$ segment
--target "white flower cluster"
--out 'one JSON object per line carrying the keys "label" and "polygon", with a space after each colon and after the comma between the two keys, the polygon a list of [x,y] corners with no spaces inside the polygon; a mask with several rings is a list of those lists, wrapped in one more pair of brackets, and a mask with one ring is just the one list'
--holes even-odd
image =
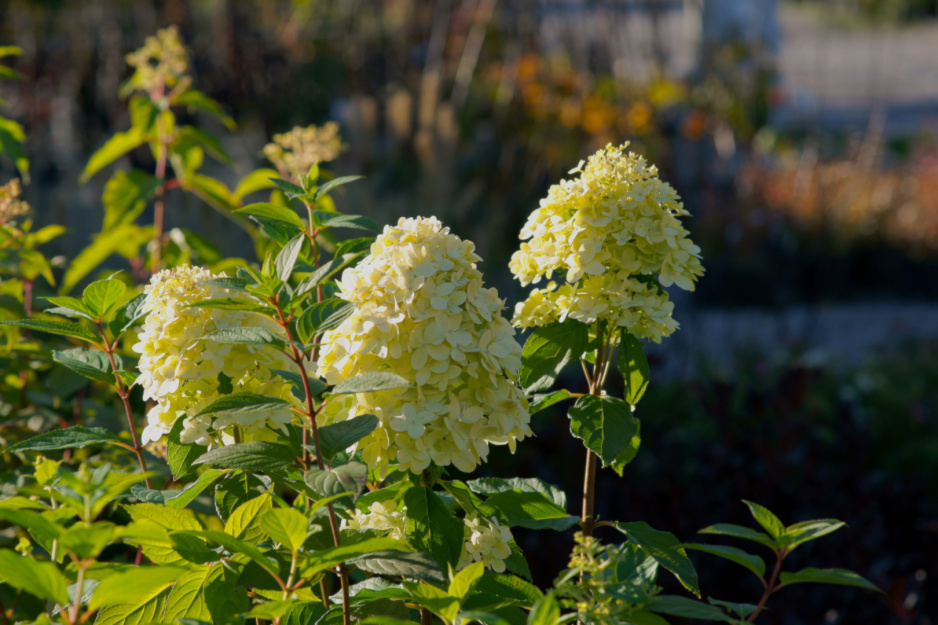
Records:
{"label": "white flower cluster", "polygon": [[673,305],[662,287],[673,285],[690,291],[703,270],[699,260],[699,250],[677,218],[687,214],[673,188],[658,178],[658,170],[633,153],[625,153],[626,144],[618,148],[611,145],[591,156],[586,164],[570,173],[580,172],[580,177],[553,186],[521,230],[522,248],[512,256],[509,268],[522,285],[535,284],[557,272],[565,275],[566,283],[549,282],[545,288],[534,290],[526,301],[517,304],[513,321],[519,327],[537,326],[572,318],[589,324],[601,319],[628,330],[633,336],[659,341],[679,327],[672,317]]}
{"label": "white flower cluster", "polygon": [[220,276],[198,267],[182,266],[155,274],[146,288],[145,309],[148,313],[134,350],[140,354],[138,383],[144,388],[144,399],[157,402],[147,414],[148,423],[142,435],[144,444],[158,440],[170,431],[178,419],[184,419],[180,438],[183,443],[209,444],[214,443],[229,444],[235,441],[234,427],[240,428],[242,440],[274,440],[277,436],[268,426],[281,429],[292,420],[290,405],[281,408],[201,415],[204,409],[226,392],[245,391],[283,399],[293,404],[297,403],[291,392],[290,385],[271,372],[273,368],[288,369],[291,363],[282,353],[256,346],[224,344],[205,337],[215,331],[249,326],[276,329],[274,322],[255,313],[190,306],[210,298],[231,298],[246,297],[240,293],[205,283]]}
{"label": "white flower cluster", "polygon": [[342,421],[363,413],[376,414],[380,426],[360,443],[366,462],[386,475],[390,461],[396,460],[400,469],[421,472],[432,463],[469,472],[486,460],[490,444],[508,444],[513,452],[517,441],[531,434],[527,401],[515,382],[520,368],[521,349],[511,325],[500,315],[503,305],[494,289],[484,289],[473,244],[449,233],[436,218],[401,219],[395,227],[387,227],[371,247],[371,254],[356,267],[345,271],[339,283],[339,296],[356,304],[355,312],[336,329],[323,335],[318,372],[331,384],[368,372],[390,371],[410,381],[410,387],[331,398],[324,411],[329,422]]}
{"label": "white flower cluster", "polygon": [[[460,558],[456,569],[460,570],[473,563],[481,561],[488,568],[499,574],[506,570],[505,560],[511,556],[510,543],[513,539],[510,529],[501,525],[494,516],[489,520],[477,517],[468,517],[464,520],[465,526],[465,540]],[[396,505],[393,501],[372,503],[367,514],[357,509],[352,511],[352,518],[343,523],[344,527],[361,530],[389,531],[388,537],[396,539],[405,539],[406,521],[406,507],[396,510]]]}

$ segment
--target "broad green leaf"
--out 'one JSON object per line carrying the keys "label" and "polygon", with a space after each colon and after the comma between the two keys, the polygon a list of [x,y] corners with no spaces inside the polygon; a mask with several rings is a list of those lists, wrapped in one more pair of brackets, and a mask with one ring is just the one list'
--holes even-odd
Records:
{"label": "broad green leaf", "polygon": [[137,597],[134,603],[105,606],[97,615],[94,625],[148,625],[158,620],[164,612],[166,601],[171,592],[171,588],[167,587],[152,596],[146,595]]}
{"label": "broad green leaf", "polygon": [[[147,503],[123,506],[134,521],[141,524],[151,524],[167,532],[187,530],[201,530],[202,528],[192,511],[187,509],[177,509],[157,504]],[[154,563],[161,564],[175,564],[184,563],[185,559],[178,554],[167,534],[166,538],[139,538],[128,540],[132,544],[143,546],[143,554]]]}
{"label": "broad green leaf", "polygon": [[54,563],[37,561],[28,557],[22,556],[11,550],[3,549],[0,552],[0,581],[34,596],[52,601],[63,606],[68,603],[67,586],[66,580]]}
{"label": "broad green leaf", "polygon": [[404,378],[396,374],[389,372],[372,372],[362,374],[348,379],[336,384],[330,393],[334,395],[358,393],[373,392],[402,388],[410,386],[410,382]]}
{"label": "broad green leaf", "polygon": [[236,126],[235,122],[229,115],[225,113],[221,105],[216,101],[205,94],[195,89],[189,88],[173,97],[172,105],[187,107],[204,111],[212,115],[218,119],[230,130],[235,130]]}
{"label": "broad green leaf", "polygon": [[434,613],[444,618],[446,623],[454,621],[459,611],[459,602],[457,598],[438,588],[426,583],[417,583],[409,581],[405,581],[401,584],[409,591],[412,601]]}
{"label": "broad green leaf", "polygon": [[20,442],[5,449],[3,453],[9,453],[23,451],[47,451],[65,449],[78,449],[91,444],[110,443],[119,442],[118,436],[103,428],[87,428],[80,426],[73,426],[68,428],[60,428]]}
{"label": "broad green leaf", "polygon": [[634,459],[638,452],[641,444],[641,423],[639,419],[632,417],[636,426],[636,432],[629,444],[623,451],[618,454],[609,466],[621,477],[626,466]]}
{"label": "broad green leaf", "polygon": [[527,625],[556,625],[561,615],[560,606],[552,592],[550,592],[534,605],[528,616]]}
{"label": "broad green leaf", "polygon": [[152,228],[130,224],[122,226],[118,226],[106,232],[96,235],[93,242],[72,259],[66,270],[59,290],[61,294],[66,294],[86,277],[91,272],[113,254],[118,254],[127,258],[136,258],[139,254],[140,248],[152,239]]}
{"label": "broad green leaf", "polygon": [[112,385],[116,384],[115,376],[106,353],[98,350],[77,348],[52,352],[52,359],[78,374],[89,379],[106,383]]}
{"label": "broad green leaf", "polygon": [[474,593],[464,601],[462,607],[469,610],[492,609],[506,605],[514,605],[526,608],[530,608],[542,599],[544,595],[535,585],[518,577],[507,574],[499,574],[486,569],[476,585]]}
{"label": "broad green leaf", "polygon": [[94,334],[78,322],[70,322],[54,321],[35,319],[23,319],[21,320],[0,322],[0,326],[14,326],[32,330],[63,336],[67,336],[79,339],[90,343],[94,343],[100,339]]}
{"label": "broad green leaf", "polygon": [[44,312],[74,318],[83,318],[93,322],[95,319],[94,313],[80,300],[72,297],[64,296],[46,297],[44,299],[57,307],[50,309]]}
{"label": "broad green leaf", "polygon": [[829,569],[806,568],[796,572],[781,572],[781,579],[782,585],[789,585],[801,583],[818,583],[853,586],[875,591],[883,592],[881,589],[856,573],[848,570],[835,568]]}
{"label": "broad green leaf", "polygon": [[181,186],[192,193],[227,217],[233,218],[244,226],[248,227],[249,233],[251,226],[248,220],[232,212],[237,203],[227,186],[223,182],[205,175],[196,173],[191,173],[181,182]]}
{"label": "broad green leaf", "polygon": [[14,121],[0,116],[0,153],[4,153],[12,160],[19,171],[24,183],[29,183],[29,160],[23,146],[25,139],[25,134],[21,125]]}
{"label": "broad green leaf", "polygon": [[786,528],[779,542],[789,551],[804,543],[821,537],[831,533],[845,526],[844,522],[834,519],[817,519],[794,524]]}
{"label": "broad green leaf", "polygon": [[98,522],[88,526],[80,523],[73,525],[65,530],[59,538],[59,547],[68,553],[72,553],[82,559],[96,558],[117,536],[117,526],[107,522]]}
{"label": "broad green leaf", "polygon": [[[275,373],[282,378],[293,385],[293,393],[295,397],[301,401],[306,401],[305,392],[302,375],[298,372],[279,369],[270,369]],[[311,395],[315,397],[319,395],[327,389],[327,385],[317,377],[307,377],[307,382],[310,388]]]}
{"label": "broad green leaf", "polygon": [[268,203],[255,203],[236,210],[237,213],[247,215],[252,217],[262,224],[270,222],[276,224],[282,224],[300,230],[304,229],[305,225],[300,217],[291,209],[287,207]]}
{"label": "broad green leaf", "polygon": [[623,330],[621,334],[621,341],[616,359],[616,363],[625,384],[625,400],[632,406],[636,405],[646,390],[650,377],[650,369],[641,343],[629,333]]}
{"label": "broad green leaf", "polygon": [[276,572],[278,568],[277,562],[258,548],[223,532],[211,530],[205,530],[201,531],[189,531],[183,533],[200,537],[217,544],[223,547],[231,553],[240,553],[246,556],[266,570]]}
{"label": "broad green leaf", "polygon": [[744,619],[751,615],[758,608],[754,604],[730,602],[718,600],[708,596],[708,602],[713,605],[723,608],[743,619]]}
{"label": "broad green leaf", "polygon": [[479,478],[465,483],[474,492],[480,494],[495,494],[515,490],[526,492],[535,492],[543,494],[556,505],[565,510],[567,502],[566,495],[563,490],[538,478]]}
{"label": "broad green leaf", "polygon": [[253,171],[242,179],[234,190],[233,195],[239,201],[251,194],[263,190],[276,187],[270,180],[271,177],[279,175],[275,170],[267,168],[263,168]]}
{"label": "broad green leaf", "polygon": [[50,520],[38,513],[23,509],[12,509],[0,507],[0,519],[28,530],[31,535],[42,544],[51,546],[52,541],[60,537],[64,530],[62,526]]}
{"label": "broad green leaf", "polygon": [[175,479],[182,480],[192,472],[194,462],[207,451],[207,447],[195,444],[185,444],[178,442],[181,431],[184,425],[184,419],[179,418],[174,424],[167,438],[167,449],[166,456],[169,467]]}
{"label": "broad green leaf", "polygon": [[207,488],[213,484],[228,472],[224,470],[209,469],[200,475],[198,479],[184,488],[178,495],[165,500],[165,505],[175,508],[184,508],[203,492]]}
{"label": "broad green leaf", "polygon": [[262,525],[262,520],[265,514],[272,509],[272,498],[270,494],[265,493],[242,504],[233,511],[225,524],[225,533],[251,544],[257,544],[267,537]]}
{"label": "broad green leaf", "polygon": [[700,596],[697,574],[682,545],[673,534],[654,529],[644,522],[633,522],[629,523],[615,522],[613,526],[628,537],[629,541],[644,550],[662,566],[671,572],[685,588],[695,595]]}
{"label": "broad green leaf", "polygon": [[144,306],[146,298],[145,294],[141,293],[127,302],[116,310],[113,320],[109,324],[110,329],[117,335],[121,334],[131,327],[138,320],[146,316],[147,312]]}
{"label": "broad green leaf", "polygon": [[379,420],[374,415],[364,414],[345,421],[339,422],[318,428],[320,443],[324,461],[330,462],[335,454],[346,449],[371,433],[378,426]]}
{"label": "broad green leaf", "polygon": [[488,497],[485,502],[496,508],[507,525],[511,527],[518,526],[530,529],[552,529],[556,531],[565,531],[579,522],[579,517],[568,515],[565,509],[559,506],[543,493],[530,491],[511,490],[497,493]]}
{"label": "broad green leaf", "polygon": [[695,544],[684,544],[684,548],[703,552],[718,556],[736,563],[748,569],[760,578],[764,576],[765,572],[765,565],[764,561],[761,557],[749,554],[743,550],[729,546],[700,544]]}
{"label": "broad green leaf", "polygon": [[465,483],[456,480],[450,481],[444,480],[439,483],[446,491],[463,509],[466,512],[467,516],[478,515],[484,518],[498,517],[499,513],[494,507],[484,501],[473,492]]}
{"label": "broad green leaf", "polygon": [[89,610],[96,610],[106,605],[132,604],[142,595],[147,596],[157,594],[175,582],[178,577],[185,572],[184,568],[163,565],[157,566],[134,567],[129,570],[109,576],[100,580],[89,602]]}
{"label": "broad green leaf", "polygon": [[340,254],[337,249],[336,257],[323,264],[300,282],[296,289],[295,293],[296,297],[301,297],[312,291],[319,285],[359,258],[362,254]]}
{"label": "broad green leaf", "polygon": [[404,492],[403,499],[406,509],[406,534],[408,542],[416,548],[430,554],[443,567],[450,565],[455,567],[459,559],[464,541],[464,524],[429,487],[421,486],[413,486]]}
{"label": "broad green leaf", "polygon": [[231,469],[244,469],[256,471],[273,471],[287,467],[294,462],[295,457],[291,449],[284,445],[263,441],[256,441],[245,443],[216,447],[206,452],[191,464],[196,465],[201,464]]}
{"label": "broad green leaf", "polygon": [[594,452],[602,461],[604,467],[612,464],[620,454],[627,448],[638,431],[638,426],[632,415],[631,407],[621,399],[608,396],[598,397],[591,394],[578,399],[569,412],[572,434],[584,441],[585,446]]}
{"label": "broad green leaf", "polygon": [[570,362],[579,359],[587,347],[589,341],[587,325],[569,319],[563,323],[557,323],[536,329],[527,340],[522,351],[522,364],[520,372],[520,381],[523,388],[529,393],[544,391],[550,388],[563,368]]}
{"label": "broad green leaf", "polygon": [[316,493],[324,497],[331,497],[345,493],[350,494],[354,499],[364,488],[367,481],[367,467],[360,462],[351,462],[331,469],[320,470],[313,468],[304,475],[306,484]]}
{"label": "broad green leaf", "polygon": [[693,599],[677,596],[656,596],[653,601],[646,605],[644,609],[652,612],[685,618],[710,621],[733,622],[734,620],[726,615],[723,611],[716,607]]}
{"label": "broad green leaf", "polygon": [[122,156],[146,142],[146,135],[135,128],[131,128],[130,130],[116,133],[100,148],[91,156],[80,178],[80,182],[85,183],[96,173]]}
{"label": "broad green leaf", "polygon": [[510,556],[505,560],[505,564],[508,571],[529,581],[533,581],[530,569],[522,551],[513,538],[508,544],[511,550]]}
{"label": "broad green leaf", "polygon": [[264,411],[280,408],[287,405],[286,400],[244,391],[222,396],[213,402],[202,411],[199,416],[221,413],[246,413]]}
{"label": "broad green leaf", "polygon": [[[357,175],[338,177],[331,180],[318,187],[315,192],[313,198],[314,202],[334,188],[347,184],[356,180],[364,178],[364,176]],[[376,226],[375,231],[379,230]]]}
{"label": "broad green leaf", "polygon": [[232,159],[222,145],[218,137],[202,129],[195,127],[194,126],[181,126],[176,129],[173,149],[175,149],[177,142],[184,151],[186,145],[198,145],[219,162],[226,165],[232,165]]}
{"label": "broad green leaf", "polygon": [[133,224],[144,210],[148,201],[154,196],[157,189],[160,185],[160,180],[150,174],[140,170],[133,170],[129,172],[118,170],[110,178],[104,188],[102,199],[104,207],[104,218],[102,231],[107,231],[119,226]]}
{"label": "broad green leaf", "polygon": [[297,320],[296,325],[299,340],[304,343],[309,343],[316,335],[336,328],[355,311],[355,304],[338,298],[330,298],[320,302],[316,302],[304,311]]}
{"label": "broad green leaf", "polygon": [[180,575],[169,596],[166,601],[164,619],[169,622],[184,618],[211,621],[211,615],[206,604],[203,591],[208,575],[211,569],[207,566],[197,566]]}
{"label": "broad green leaf", "polygon": [[383,550],[369,553],[353,560],[349,558],[361,569],[371,574],[393,577],[405,577],[437,583],[443,582],[445,578],[436,562],[428,554],[410,552],[398,550]]}
{"label": "broad green leaf", "polygon": [[453,578],[448,587],[448,594],[458,599],[460,603],[472,592],[483,575],[485,570],[483,562],[479,561],[468,566],[457,573]]}
{"label": "broad green leaf", "polygon": [[785,528],[784,524],[770,511],[766,508],[753,502],[743,500],[749,509],[753,517],[774,539],[778,540],[784,534]]}
{"label": "broad green leaf", "polygon": [[303,545],[308,533],[308,522],[306,517],[296,510],[289,508],[270,509],[261,518],[261,527],[271,538],[290,551],[295,552]]}
{"label": "broad green leaf", "polygon": [[331,228],[344,228],[365,230],[379,233],[380,229],[376,223],[369,218],[358,215],[349,215],[316,211],[313,218],[317,222],[320,229]]}
{"label": "broad green leaf", "polygon": [[284,282],[288,281],[307,238],[305,233],[301,233],[292,238],[283,247],[275,259],[275,264],[277,271],[277,276]]}
{"label": "broad green leaf", "polygon": [[761,532],[748,527],[731,524],[714,524],[698,531],[699,533],[731,536],[759,543],[773,550],[777,548],[776,542],[769,536]]}
{"label": "broad green leaf", "polygon": [[285,344],[282,338],[272,331],[265,328],[253,327],[240,327],[221,330],[210,333],[204,337],[205,339],[228,344],[268,345],[282,350]]}
{"label": "broad green leaf", "polygon": [[551,406],[572,397],[571,393],[564,389],[550,393],[534,395],[531,400],[529,408],[530,415],[533,416]]}
{"label": "broad green leaf", "polygon": [[235,575],[231,574],[226,575],[226,571],[240,572],[244,565],[243,556],[235,556],[226,563],[213,565],[207,577],[203,593],[207,608],[211,614],[210,623],[243,623],[244,619],[238,616],[248,611],[250,604],[246,588],[236,586]]}
{"label": "broad green leaf", "polygon": [[368,557],[376,553],[401,547],[401,541],[388,538],[372,538],[353,544],[345,544],[338,546],[307,553],[303,565],[303,576],[309,577],[317,573],[336,566],[343,562],[362,557]]}

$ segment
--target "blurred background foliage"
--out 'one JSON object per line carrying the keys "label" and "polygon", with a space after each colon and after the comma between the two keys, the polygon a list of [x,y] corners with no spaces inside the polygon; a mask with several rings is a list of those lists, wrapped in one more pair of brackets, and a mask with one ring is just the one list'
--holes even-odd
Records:
{"label": "blurred background foliage", "polygon": [[[24,126],[31,179],[23,194],[35,209],[37,226],[66,226],[67,233],[45,244],[56,277],[101,227],[103,177],[78,184],[89,155],[130,121],[118,93],[129,72],[123,57],[157,29],[175,23],[190,49],[193,81],[235,119],[237,130],[194,114],[221,138],[233,164],[205,163],[204,170],[230,187],[264,162],[261,149],[271,136],[297,126],[336,120],[348,149],[331,167],[339,175],[364,173],[366,180],[343,189],[342,204],[381,223],[412,215],[437,215],[458,234],[477,243],[487,278],[512,305],[522,295],[506,271],[521,225],[549,186],[600,146],[624,141],[656,163],[684,198],[708,272],[694,296],[678,302],[677,317],[728,307],[758,307],[936,299],[938,289],[938,150],[928,123],[938,106],[898,125],[888,95],[871,99],[856,123],[832,123],[817,102],[804,106],[786,77],[786,42],[778,34],[780,14],[793,24],[854,36],[924,37],[938,53],[934,0],[867,0],[822,2],[462,0],[8,0],[0,5],[0,43],[20,46],[25,53],[10,63],[24,79],[0,84],[4,116]],[[937,605],[938,458],[938,345],[923,338],[907,344],[897,340],[836,367],[794,342],[743,352],[737,344],[719,347],[735,353],[729,367],[708,366],[706,354],[663,349],[657,366],[694,358],[692,374],[656,380],[641,409],[647,429],[635,468],[625,481],[602,475],[606,518],[645,518],[689,541],[700,526],[742,513],[741,498],[760,500],[789,523],[823,514],[847,520],[851,527],[825,543],[823,560],[858,571],[888,591],[885,600],[859,592],[793,590],[786,608],[765,614],[766,623],[933,623]],[[252,249],[248,234],[216,207],[178,193],[167,206],[167,229],[186,228],[193,259],[211,262]],[[566,434],[566,415],[552,412],[535,424],[538,439],[521,447],[517,455],[499,454],[491,470],[541,476],[579,493],[564,460],[581,457]],[[114,419],[113,406],[84,399],[86,383],[58,367],[43,392],[30,391],[36,414],[3,428],[36,430],[84,410],[96,426]],[[739,597],[743,579],[713,560],[700,560],[716,596]],[[550,581],[563,558],[540,552],[533,532],[524,542],[542,584]],[[24,398],[25,383],[17,377],[2,380],[4,414]],[[717,28],[722,10],[749,15],[750,29]],[[123,164],[153,170],[152,154],[136,149]],[[918,336],[938,335],[933,315],[912,321]],[[16,175],[15,160],[0,158],[0,181]],[[834,52],[818,47],[817,64]]]}

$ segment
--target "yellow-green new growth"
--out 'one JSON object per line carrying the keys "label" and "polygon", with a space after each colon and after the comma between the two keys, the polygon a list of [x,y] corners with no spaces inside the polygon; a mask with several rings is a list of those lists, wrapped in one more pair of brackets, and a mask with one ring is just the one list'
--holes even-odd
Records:
{"label": "yellow-green new growth", "polygon": [[[298,405],[288,384],[273,373],[271,369],[289,369],[291,363],[282,353],[263,347],[222,343],[206,337],[215,331],[246,327],[260,327],[274,331],[278,329],[273,321],[254,313],[191,306],[206,299],[246,297],[242,294],[212,285],[207,281],[221,277],[199,267],[182,266],[154,274],[146,290],[145,308],[148,312],[138,342],[132,348],[141,355],[138,366],[141,373],[137,380],[144,390],[144,398],[157,402],[147,414],[148,424],[142,434],[144,444],[168,434],[178,419],[184,419],[180,439],[183,443],[228,444],[235,442],[235,428],[239,429],[242,440],[276,440],[276,434],[271,428],[283,429],[291,420],[291,405]],[[204,415],[200,414],[225,392],[243,391],[284,399],[288,405],[260,410]]]}
{"label": "yellow-green new growth", "polygon": [[449,233],[436,218],[401,219],[395,227],[388,226],[371,247],[370,255],[356,267],[345,271],[339,283],[339,297],[355,303],[356,311],[335,330],[324,333],[318,365],[320,374],[331,384],[365,373],[391,371],[412,383],[406,388],[336,397],[325,406],[325,417],[329,422],[342,421],[364,413],[377,415],[379,427],[359,443],[367,463],[386,474],[391,461],[397,461],[401,470],[419,472],[433,464],[471,471],[487,458],[490,445],[507,444],[513,452],[517,441],[531,434],[527,401],[516,383],[522,352],[509,322],[500,315],[504,304],[495,290],[484,288],[473,244]]}
{"label": "yellow-green new growth", "polygon": [[527,299],[516,306],[513,322],[518,327],[540,326],[570,318],[587,323],[605,321],[624,328],[637,337],[659,341],[679,327],[672,317],[673,305],[662,287],[674,285],[689,291],[703,271],[699,259],[700,251],[678,219],[687,214],[673,188],[658,177],[657,169],[635,153],[625,151],[627,144],[619,147],[607,146],[571,172],[581,176],[552,186],[538,208],[529,217],[519,236],[524,241],[509,263],[511,271],[524,286],[551,279],[555,272],[563,275],[565,283],[550,282],[543,288],[532,291]]}

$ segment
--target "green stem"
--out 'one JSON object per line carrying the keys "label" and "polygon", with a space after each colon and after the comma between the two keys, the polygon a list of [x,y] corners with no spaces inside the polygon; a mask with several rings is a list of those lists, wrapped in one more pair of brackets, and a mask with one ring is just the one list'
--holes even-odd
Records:
{"label": "green stem", "polygon": [[[587,454],[584,472],[584,478],[581,523],[583,533],[588,536],[592,535],[595,524],[595,499],[597,464],[597,455],[587,447]],[[581,360],[589,387],[589,394],[599,397],[602,393],[608,357],[611,352],[611,347],[604,338],[602,324],[597,320],[596,325],[597,337],[600,343],[595,352],[592,370],[588,371],[585,363]]]}

